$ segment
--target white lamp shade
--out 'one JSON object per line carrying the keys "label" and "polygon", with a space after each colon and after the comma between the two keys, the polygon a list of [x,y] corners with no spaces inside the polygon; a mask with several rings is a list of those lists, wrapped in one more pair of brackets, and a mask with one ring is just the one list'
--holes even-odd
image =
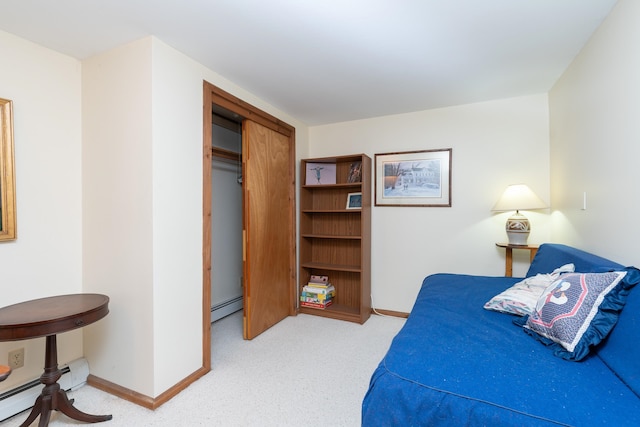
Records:
{"label": "white lamp shade", "polygon": [[509,185],[492,209],[492,211],[510,211],[543,209],[548,207],[544,201],[539,197],[525,184],[517,184],[513,185]]}
{"label": "white lamp shade", "polygon": [[547,205],[525,184],[509,185],[493,208],[492,211],[516,211],[512,216],[508,218],[505,228],[509,241],[509,245],[519,246],[526,245],[531,228],[529,220],[518,211],[521,210],[547,209]]}

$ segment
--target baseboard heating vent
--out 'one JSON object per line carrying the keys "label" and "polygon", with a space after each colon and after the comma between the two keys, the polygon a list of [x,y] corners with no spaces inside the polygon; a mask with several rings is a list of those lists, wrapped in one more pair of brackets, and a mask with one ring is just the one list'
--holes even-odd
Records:
{"label": "baseboard heating vent", "polygon": [[[39,378],[15,387],[0,394],[0,421],[3,421],[32,407],[42,390],[43,386]],[[85,384],[89,373],[89,368],[88,363],[85,358],[80,358],[60,368],[62,375],[58,382],[63,390],[73,390]]]}
{"label": "baseboard heating vent", "polygon": [[242,309],[243,305],[243,297],[239,296],[215,305],[211,307],[211,316],[210,320],[213,322],[222,318],[237,311]]}

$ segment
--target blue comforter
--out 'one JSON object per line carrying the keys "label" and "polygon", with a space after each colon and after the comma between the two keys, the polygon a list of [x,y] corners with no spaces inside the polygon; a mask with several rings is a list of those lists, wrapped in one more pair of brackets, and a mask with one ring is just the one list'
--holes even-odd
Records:
{"label": "blue comforter", "polygon": [[559,425],[582,426],[640,426],[640,400],[605,364],[599,357],[593,355],[580,362],[566,361],[554,356],[551,351],[512,323],[513,316],[483,309],[484,302],[522,279],[445,274],[437,274],[425,278],[413,309],[404,327],[394,339],[388,352],[374,373],[362,406],[362,425],[367,426],[553,426]]}

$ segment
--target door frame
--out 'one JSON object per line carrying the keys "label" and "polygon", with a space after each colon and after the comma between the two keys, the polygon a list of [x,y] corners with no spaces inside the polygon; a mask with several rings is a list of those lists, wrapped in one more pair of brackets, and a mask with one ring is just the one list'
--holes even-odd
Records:
{"label": "door frame", "polygon": [[295,185],[295,128],[288,124],[242,100],[206,81],[203,81],[203,251],[203,288],[202,312],[203,330],[202,344],[203,346],[202,365],[207,372],[211,370],[211,324],[210,320],[211,298],[211,243],[212,239],[211,220],[212,187],[211,180],[212,145],[212,117],[214,104],[234,113],[243,119],[249,119],[279,133],[289,137],[289,173],[291,177],[289,215],[291,219],[288,232],[292,249],[289,255],[290,273],[290,304],[289,312],[291,316],[297,314],[296,295],[296,238]]}

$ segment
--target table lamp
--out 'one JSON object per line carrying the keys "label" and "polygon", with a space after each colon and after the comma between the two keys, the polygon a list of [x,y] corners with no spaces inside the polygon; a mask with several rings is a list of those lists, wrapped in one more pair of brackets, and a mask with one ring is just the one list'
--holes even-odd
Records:
{"label": "table lamp", "polygon": [[510,245],[516,245],[523,246],[527,245],[527,241],[531,228],[530,221],[518,210],[526,210],[543,209],[548,207],[543,200],[538,197],[526,184],[516,184],[514,185],[509,185],[492,209],[492,211],[511,211],[515,210],[515,213],[508,218],[505,227]]}

